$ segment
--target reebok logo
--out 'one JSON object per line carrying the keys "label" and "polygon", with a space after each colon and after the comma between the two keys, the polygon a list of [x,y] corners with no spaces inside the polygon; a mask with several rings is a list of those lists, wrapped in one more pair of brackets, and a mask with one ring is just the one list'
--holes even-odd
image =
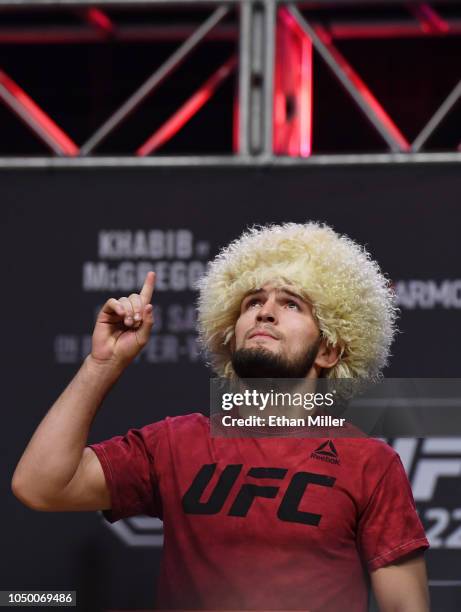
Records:
{"label": "reebok logo", "polygon": [[339,455],[332,441],[328,440],[321,444],[316,450],[311,453],[311,458],[316,459],[330,463],[340,465]]}

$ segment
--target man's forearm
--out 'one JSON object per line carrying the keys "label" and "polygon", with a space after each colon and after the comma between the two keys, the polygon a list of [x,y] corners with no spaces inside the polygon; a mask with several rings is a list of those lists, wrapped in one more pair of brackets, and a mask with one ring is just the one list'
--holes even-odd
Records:
{"label": "man's forearm", "polygon": [[401,560],[372,572],[371,573],[371,582],[380,612],[429,612],[430,608],[426,566],[423,553],[416,552]]}
{"label": "man's forearm", "polygon": [[12,488],[16,496],[31,504],[59,493],[72,479],[79,465],[92,422],[104,398],[123,371],[122,367],[100,364],[88,356],[73,379],[46,415],[35,432],[22,456],[13,476]]}

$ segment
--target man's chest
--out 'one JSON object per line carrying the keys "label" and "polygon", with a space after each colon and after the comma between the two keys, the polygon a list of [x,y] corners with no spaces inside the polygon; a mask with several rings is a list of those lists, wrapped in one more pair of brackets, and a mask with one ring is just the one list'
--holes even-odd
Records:
{"label": "man's chest", "polygon": [[[305,546],[308,541],[313,547],[349,546],[355,542],[357,527],[357,505],[354,499],[353,481],[334,454],[322,454],[320,449],[319,453],[312,452],[285,457],[275,456],[269,457],[256,453],[228,453],[224,456],[195,453],[188,461],[177,460],[174,472],[162,496],[168,509],[166,515],[173,513],[176,520],[208,537],[250,537],[257,541],[271,541],[273,545],[286,543],[288,537],[293,546]],[[323,447],[325,453],[332,453],[331,447]]]}

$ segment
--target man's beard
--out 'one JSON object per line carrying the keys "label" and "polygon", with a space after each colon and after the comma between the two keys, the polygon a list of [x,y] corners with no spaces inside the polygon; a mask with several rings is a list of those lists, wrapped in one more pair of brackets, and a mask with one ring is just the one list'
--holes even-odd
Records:
{"label": "man's beard", "polygon": [[275,354],[264,348],[243,348],[239,349],[233,353],[231,360],[234,371],[239,378],[305,378],[314,364],[319,348],[321,340],[320,339],[311,346],[301,355],[291,360],[279,354]]}

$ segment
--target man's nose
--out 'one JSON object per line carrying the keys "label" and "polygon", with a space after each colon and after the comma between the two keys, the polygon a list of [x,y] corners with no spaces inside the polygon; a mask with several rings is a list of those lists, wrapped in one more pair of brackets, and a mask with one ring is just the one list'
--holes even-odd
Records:
{"label": "man's nose", "polygon": [[257,316],[256,318],[258,322],[267,322],[276,323],[276,310],[274,301],[268,299],[263,305],[257,312]]}

